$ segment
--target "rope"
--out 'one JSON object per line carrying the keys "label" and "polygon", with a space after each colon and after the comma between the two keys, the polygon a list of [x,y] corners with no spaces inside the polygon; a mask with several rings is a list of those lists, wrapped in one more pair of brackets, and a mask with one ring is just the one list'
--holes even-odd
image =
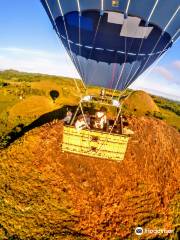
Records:
{"label": "rope", "polygon": [[[45,0],[46,5],[48,9],[52,22],[53,21],[56,32],[60,39],[63,41],[60,33],[59,32],[58,28],[52,13],[51,11],[48,3],[47,0]],[[79,93],[81,92],[77,84],[77,82],[75,78],[73,76],[73,80],[77,89]],[[71,56],[69,55],[68,50],[67,52],[68,54],[71,59],[72,60]],[[68,49],[66,48],[65,46],[66,50]]]}
{"label": "rope", "polygon": [[[92,47],[89,54],[88,59],[89,60],[91,58],[94,45],[96,40],[97,34],[99,30],[100,23],[102,18],[102,15],[100,15],[98,21],[96,28],[96,29],[93,39],[92,43]],[[91,81],[92,79],[94,74],[96,69],[97,69],[97,65],[96,68],[93,69],[93,74],[92,72]],[[89,62],[88,60],[87,67],[88,69]]]}
{"label": "rope", "polygon": [[[127,43],[127,36],[125,39],[125,59],[123,65],[121,69],[121,71],[119,75],[118,80],[116,84],[115,88],[112,95],[112,99],[113,99],[115,91],[116,91],[119,83],[122,77],[125,67],[125,66],[127,59],[128,53],[131,49],[134,41],[134,39],[132,40],[129,48],[127,52],[127,45],[126,47]],[[129,17],[128,16],[128,10],[130,5],[130,1],[132,0],[129,0],[127,4],[127,5],[124,18],[123,21],[123,26],[124,24],[125,18]],[[126,27],[126,32],[127,32],[127,28]],[[137,33],[137,28],[136,31]],[[125,25],[126,26],[126,22]]]}
{"label": "rope", "polygon": [[[143,79],[148,76],[151,71],[156,67],[159,62],[165,55],[166,53],[167,55],[167,50],[162,56],[162,54],[171,42],[173,42],[176,36],[180,31],[180,30],[179,28],[175,34],[174,34],[172,38],[167,44],[164,48],[159,54],[158,58],[157,58],[155,63],[150,67],[146,74],[143,78]],[[122,92],[121,94],[120,92],[119,101],[121,97],[126,91],[126,90],[125,88]],[[175,41],[174,43],[178,41],[180,38],[179,36]]]}
{"label": "rope", "polygon": [[[121,110],[121,106],[120,108],[115,119],[112,129],[108,132],[110,136],[111,134],[112,136],[112,132],[117,122],[120,115],[122,108]],[[99,153],[99,152],[104,145],[106,141],[107,143],[109,136],[107,136],[101,144],[99,148],[98,149],[97,153]]]}
{"label": "rope", "polygon": [[[119,74],[118,80],[116,84],[115,88],[112,95],[112,99],[113,99],[115,91],[116,91],[118,86],[119,82],[120,81],[124,71],[125,65],[127,58],[128,55],[127,50],[127,37],[125,37],[125,59],[123,65],[121,69],[120,76]],[[127,18],[128,14],[129,7],[131,2],[131,0],[128,0],[126,8],[124,17],[123,22],[123,26],[125,22],[125,26],[126,28],[126,24],[125,19]],[[129,50],[131,49],[133,41],[132,40],[131,45]],[[127,32],[127,27],[126,29],[126,34]]]}
{"label": "rope", "polygon": [[130,5],[131,0],[128,0],[128,1],[125,12],[125,16],[129,15],[128,14],[128,10]]}
{"label": "rope", "polygon": [[[149,61],[149,60],[151,57],[151,56],[155,50],[163,35],[168,26],[170,25],[176,15],[180,8],[180,7],[178,7],[171,18],[168,22],[164,29],[163,28],[162,33],[158,39],[150,54],[149,55],[149,56],[140,72],[139,75],[142,73],[145,67]],[[125,87],[129,86],[127,84],[129,84],[133,78],[140,68],[141,66],[136,70],[136,71],[131,78],[125,86]],[[162,50],[161,53],[162,55]]]}
{"label": "rope", "polygon": [[153,7],[149,16],[147,20],[147,24],[148,24],[154,12],[157,5],[159,1],[160,0],[156,0],[156,1]]}
{"label": "rope", "polygon": [[[102,15],[100,15],[99,18],[96,29],[93,39],[93,43],[92,46],[89,56],[88,60],[89,58],[90,60],[92,53],[94,44],[95,44],[96,39],[100,24],[102,17]],[[80,101],[80,105],[81,111],[83,115],[84,120],[88,126],[83,110],[82,105],[82,104]],[[95,73],[95,68],[94,71]],[[93,73],[92,76],[93,78]],[[97,70],[97,67],[96,68]],[[117,123],[117,120],[116,121]]]}
{"label": "rope", "polygon": [[[125,57],[123,65],[121,69],[121,71],[119,75],[118,80],[116,84],[115,88],[113,92],[111,100],[113,99],[114,95],[115,92],[118,86],[120,80],[122,76],[124,69],[128,54],[127,51],[127,37],[125,37],[125,49],[124,54],[125,52]],[[125,23],[126,31],[127,33],[127,29],[126,25],[127,23],[125,21],[125,16],[126,18],[128,14],[128,10],[130,5],[131,0],[128,0],[128,2],[126,8],[125,15],[123,21],[123,26]],[[116,116],[116,118],[112,128],[110,132],[110,136],[112,132],[113,131],[115,126],[117,122],[122,109],[121,110],[121,106]],[[99,149],[103,146],[105,141],[104,141]],[[133,41],[131,43],[130,49],[131,49]]]}
{"label": "rope", "polygon": [[[79,56],[81,56],[81,11],[80,4],[79,0],[77,0],[77,3],[79,15]],[[83,80],[85,80],[84,68],[83,70],[82,66],[82,64],[81,66],[79,59],[78,61],[78,57],[77,56],[78,63],[79,61],[79,66],[80,66],[83,77]],[[84,85],[85,86],[85,90],[87,90],[86,86]]]}
{"label": "rope", "polygon": [[[81,100],[79,104],[83,117],[84,121],[86,123],[86,127],[87,125],[89,130],[90,128],[90,127],[87,122],[83,109]],[[89,145],[90,147],[90,131],[88,131]]]}
{"label": "rope", "polygon": [[[114,63],[113,65],[113,69],[112,74],[111,83],[110,87],[112,88],[114,82],[116,69],[117,67],[117,63]],[[115,58],[116,60],[116,56],[115,54]]]}
{"label": "rope", "polygon": [[[109,131],[109,135],[112,135],[112,131],[113,131],[116,124],[122,111],[123,104],[122,103],[117,114],[113,125],[111,130]],[[103,142],[99,148],[97,152],[98,153],[101,149],[106,141],[108,141],[108,136]],[[126,98],[126,101],[128,99],[133,92],[130,92]]]}
{"label": "rope", "polygon": [[[173,38],[166,44],[167,45],[163,48],[162,52],[161,50],[156,60],[155,61],[155,62],[148,70],[146,74],[146,76],[150,73],[162,58],[165,54],[163,54],[164,51],[166,54],[166,51],[168,47],[171,43]],[[131,81],[134,75],[133,75],[129,82],[128,81],[128,85]],[[175,34],[176,36],[179,31]],[[128,86],[127,84],[126,86]]]}
{"label": "rope", "polygon": [[[119,82],[120,81],[123,74],[123,72],[125,68],[125,64],[127,59],[128,53],[131,49],[134,41],[134,38],[131,42],[130,46],[127,53],[125,57],[125,62],[124,60],[123,67],[122,66],[121,71],[119,75],[118,80],[116,84],[115,89],[113,91],[111,99],[112,100],[114,96],[114,94],[117,89]],[[113,84],[114,81],[112,81],[112,83]],[[136,31],[137,33],[137,28]],[[111,84],[111,88],[112,86]],[[125,47],[126,49],[126,46]],[[117,65],[116,66],[117,68]]]}
{"label": "rope", "polygon": [[[70,47],[69,37],[68,33],[65,19],[62,9],[60,2],[60,0],[57,0],[58,5],[63,19],[64,27],[66,33],[66,37],[70,53],[72,61],[73,61],[80,75],[81,75],[79,70],[78,69],[78,68],[75,61],[74,56],[72,53],[71,46]],[[75,79],[75,85],[77,89],[79,92],[80,94],[81,92],[81,91],[77,84],[77,82]],[[81,79],[84,88],[85,88],[86,91],[86,88],[83,81]]]}
{"label": "rope", "polygon": [[[139,56],[142,46],[143,46],[144,38],[147,32],[147,28],[146,28],[142,31],[144,31],[142,40],[141,41],[140,45],[136,59],[133,63],[130,70],[125,82],[127,81],[126,85],[125,86],[125,87],[128,86],[129,82],[128,80],[130,75],[131,75],[132,70],[134,66],[134,65],[136,62]],[[156,1],[153,7],[147,20],[147,22],[146,24],[147,26],[152,16],[159,1],[160,0],[156,0]]]}
{"label": "rope", "polygon": [[[127,77],[125,83],[127,80],[127,82],[125,86],[127,86],[129,82],[128,80],[130,75],[131,75],[132,70],[134,66],[134,65],[136,62],[139,56],[142,46],[143,46],[144,38],[147,32],[147,28],[145,28],[144,31],[143,37],[141,41],[140,45],[136,59],[133,63],[131,67],[130,71]],[[156,1],[148,18],[147,23],[151,20],[150,19],[154,12],[156,7],[159,0],[156,0]]]}
{"label": "rope", "polygon": [[[168,43],[160,53],[157,59],[156,58],[156,62],[152,65],[154,66],[151,66],[145,74],[145,76],[143,76],[143,79],[148,76],[150,72],[152,72],[159,62],[165,55],[166,53],[167,55],[167,51],[165,51],[169,44],[170,45],[172,41],[173,43],[175,36],[176,38],[176,36],[180,31],[180,29],[179,29],[172,38],[171,41],[168,42]],[[179,36],[174,43],[178,41],[180,38]],[[163,55],[164,50],[165,52]]]}
{"label": "rope", "polygon": [[[126,53],[127,48],[126,50],[127,46],[126,47],[127,43],[127,37],[125,37],[125,52],[124,50],[125,56],[124,63],[123,64],[119,75],[118,80],[115,86],[115,90],[114,88],[112,95],[112,99],[113,99],[115,91],[116,91],[120,80],[123,72],[124,68],[127,58],[127,51]],[[123,26],[124,24],[125,22],[125,26],[126,28],[125,16],[123,20]],[[127,32],[127,27],[126,30]]]}
{"label": "rope", "polygon": [[[162,35],[161,35],[157,41],[151,53],[142,70],[141,71],[143,70],[152,53],[153,53],[156,48],[158,44],[161,39]],[[164,29],[164,32],[170,24],[173,20],[173,19],[177,13],[180,7],[178,7],[178,8],[173,15]],[[120,111],[121,113],[121,107],[117,115],[116,119],[112,128],[110,132],[110,134],[111,134],[117,121],[119,117]],[[150,12],[150,17],[151,17],[153,13],[158,2],[158,0],[155,4],[155,6],[153,8],[151,14]],[[120,76],[122,76],[122,69],[124,69],[124,65],[125,63],[124,61],[123,66],[121,70]],[[114,93],[117,87],[117,83],[118,84],[117,82],[115,90],[114,89],[113,94],[112,98],[114,95]],[[129,0],[128,5],[127,9],[128,9],[130,2]],[[127,96],[129,97],[132,93],[131,93]],[[142,43],[140,47],[139,49],[141,48],[142,47]],[[138,55],[139,55],[140,50],[139,50]],[[118,83],[120,79],[119,77],[118,81]],[[127,15],[127,10],[126,13]],[[143,41],[142,42],[143,44]],[[127,84],[126,85],[127,87]],[[102,145],[103,147],[103,144]]]}
{"label": "rope", "polygon": [[87,126],[89,126],[86,119],[83,109],[81,100],[79,104],[83,117],[83,118]]}
{"label": "rope", "polygon": [[101,12],[105,11],[104,10],[104,0],[101,0]]}
{"label": "rope", "polygon": [[[151,72],[158,63],[165,55],[166,54],[168,53],[166,51],[165,54],[161,55],[164,50],[162,50],[162,52],[158,55],[160,55],[159,59],[156,61],[155,66],[154,66],[150,69],[149,70],[146,76]],[[180,29],[178,29],[176,33],[173,35],[172,40],[163,48],[166,49],[166,48],[171,42],[172,41],[173,42],[176,36],[180,31]],[[130,92],[126,98],[126,100],[130,97],[133,92]],[[120,101],[120,98],[123,94],[124,93],[128,90],[125,89],[120,96],[119,99]],[[180,39],[180,35],[175,41],[174,43],[176,42]],[[121,110],[123,106],[123,105],[125,101],[124,101],[122,105],[121,106]]]}
{"label": "rope", "polygon": [[[144,69],[148,62],[152,54],[156,48],[163,35],[165,31],[169,26],[173,20],[180,8],[180,7],[178,7],[164,29],[163,32],[157,41],[147,60],[144,65],[142,71],[141,69],[140,74]],[[70,53],[69,57],[70,56],[76,67],[78,71],[79,70],[74,59],[71,48],[67,29],[65,20],[61,6],[60,2],[61,1],[57,0],[61,13],[63,20],[65,30],[66,34],[66,38],[68,43]],[[114,90],[112,99],[116,90],[124,70],[125,63],[127,59],[127,38],[125,38],[125,60],[119,76],[118,81]],[[49,6],[47,2],[47,0],[45,0],[49,12],[52,19],[58,36],[62,39],[55,21]],[[109,133],[111,135],[114,128],[117,122],[121,112],[123,104],[122,104],[117,114],[112,128]],[[180,30],[178,30],[171,40],[160,53],[156,63],[157,64],[163,55],[162,54],[166,48],[173,40],[179,31]],[[97,34],[102,16],[100,15],[97,26],[93,41],[93,46],[95,43]],[[81,32],[80,25],[80,10],[79,12],[79,55],[81,50],[80,48],[81,36],[80,30]],[[149,21],[157,5],[159,0],[157,0],[152,10],[148,19],[148,21]],[[82,107],[82,103],[80,101],[80,106],[83,117],[86,123],[87,125],[87,123],[84,112]],[[138,58],[144,39],[144,37],[141,42],[137,57]],[[81,92],[77,83],[77,82],[74,77],[74,82],[78,91]],[[126,16],[128,13],[129,6],[131,0],[129,0],[126,9]],[[139,69],[138,69],[132,77],[125,86],[126,87],[132,79]],[[105,140],[104,141],[101,145],[97,152],[99,152],[101,148],[104,144]],[[92,54],[93,48],[92,48],[89,55],[89,60]],[[83,81],[81,80],[85,89],[87,89],[86,88]],[[131,92],[126,99],[133,93]],[[123,23],[124,25],[124,22],[125,18],[124,18]],[[180,38],[178,37],[177,41]],[[106,141],[108,138],[107,136]],[[79,2],[79,0],[78,0],[78,4]],[[127,75],[130,76],[130,75],[131,74]],[[131,46],[132,48],[132,43]],[[132,70],[133,66],[131,69]],[[121,95],[122,97],[122,92]]]}

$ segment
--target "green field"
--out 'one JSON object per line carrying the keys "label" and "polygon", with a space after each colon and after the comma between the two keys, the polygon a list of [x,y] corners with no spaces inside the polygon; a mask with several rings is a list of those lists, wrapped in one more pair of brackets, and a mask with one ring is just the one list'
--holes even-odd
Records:
{"label": "green field", "polygon": [[[79,101],[79,97],[75,87],[72,79],[58,77],[52,76],[48,76],[37,74],[32,74],[22,73],[15,71],[9,70],[11,71],[5,71],[0,73],[0,136],[7,134],[13,128],[19,124],[27,125],[39,117],[43,114],[47,113],[60,108],[65,104],[75,104]],[[50,95],[50,91],[55,90],[59,92],[59,96],[54,103]],[[77,80],[78,84],[81,82]]]}
{"label": "green field", "polygon": [[[142,239],[178,239],[179,229],[179,187],[178,183],[179,175],[179,155],[180,143],[178,130],[180,130],[180,104],[160,97],[150,95],[142,91],[133,91],[128,89],[121,101],[123,108],[123,114],[127,116],[128,127],[135,133],[129,141],[124,160],[120,163],[99,158],[88,157],[80,155],[63,152],[61,146],[64,128],[60,120],[70,104],[73,111],[80,100],[81,93],[77,91],[73,80],[69,78],[35,74],[23,73],[12,71],[0,72],[0,187],[0,240],[17,240],[34,239],[41,240],[45,239],[54,240],[82,240],[99,239],[103,240],[138,239],[133,230],[137,225],[149,229],[173,229],[174,233],[171,238],[167,234],[159,237],[158,235],[145,237]],[[76,80],[83,94],[99,95],[100,89],[96,87],[88,87],[86,94],[83,90],[80,80]],[[54,101],[50,93],[53,89],[57,97]],[[113,107],[108,107],[108,114],[112,114]],[[97,103],[93,110],[100,107]],[[122,93],[116,91],[116,96]]]}
{"label": "green field", "polygon": [[[11,70],[0,72],[0,137],[2,138],[18,126],[20,125],[27,126],[44,114],[60,109],[65,105],[77,105],[80,99],[80,95],[85,94],[83,86],[80,80],[76,80],[76,81],[81,93],[77,89],[73,79],[48,75],[24,73]],[[180,131],[180,103],[172,101],[156,96],[152,96],[152,97],[158,107],[155,106],[155,110],[159,109],[159,112],[154,114],[150,114],[151,117],[155,117],[163,120]],[[143,104],[139,102],[142,99],[139,93],[134,95],[129,105],[127,104],[125,113],[129,114],[138,115],[148,115],[148,106],[144,106],[144,111],[142,111]],[[96,87],[88,87],[88,94],[99,94],[100,89]],[[49,93],[53,90],[57,91],[59,95],[54,103]],[[148,99],[147,104],[152,105],[151,99]],[[139,105],[141,109],[136,109],[136,105]],[[126,93],[129,94],[130,90]]]}
{"label": "green field", "polygon": [[161,97],[156,96],[152,96],[155,102],[158,106],[162,114],[164,121],[165,121],[170,125],[176,128],[180,131],[180,102],[174,101],[169,100]]}

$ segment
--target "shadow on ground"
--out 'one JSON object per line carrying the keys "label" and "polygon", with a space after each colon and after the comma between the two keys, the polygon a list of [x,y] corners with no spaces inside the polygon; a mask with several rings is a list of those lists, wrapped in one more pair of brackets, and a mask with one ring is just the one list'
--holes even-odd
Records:
{"label": "shadow on ground", "polygon": [[67,109],[72,109],[70,110],[74,113],[77,107],[78,106],[70,106],[66,105],[61,108],[53,111],[51,112],[46,113],[42,115],[37,119],[27,126],[24,126],[24,124],[20,124],[15,127],[5,136],[1,139],[0,140],[0,148],[5,148],[7,147],[19,138],[21,137],[27,132],[37,127],[39,127],[47,123],[51,122],[56,119],[61,120],[66,116]]}

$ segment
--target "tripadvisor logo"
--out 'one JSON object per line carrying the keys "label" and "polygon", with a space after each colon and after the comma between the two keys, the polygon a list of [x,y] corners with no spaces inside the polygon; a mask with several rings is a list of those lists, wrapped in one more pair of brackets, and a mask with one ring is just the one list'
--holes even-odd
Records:
{"label": "tripadvisor logo", "polygon": [[112,6],[115,7],[119,7],[119,3],[120,5],[119,0],[112,0]]}
{"label": "tripadvisor logo", "polygon": [[151,229],[145,228],[143,229],[142,227],[138,227],[136,228],[135,229],[135,233],[136,235],[149,234],[169,234],[174,232],[174,230],[170,229]]}
{"label": "tripadvisor logo", "polygon": [[135,230],[136,235],[142,235],[143,233],[143,228],[141,227],[137,227]]}

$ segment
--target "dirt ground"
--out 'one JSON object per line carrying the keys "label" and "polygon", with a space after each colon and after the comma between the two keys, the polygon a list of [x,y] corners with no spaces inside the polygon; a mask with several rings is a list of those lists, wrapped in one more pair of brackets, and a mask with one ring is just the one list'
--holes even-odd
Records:
{"label": "dirt ground", "polygon": [[[6,239],[15,235],[19,239],[88,239],[99,240],[138,239],[134,231],[138,225],[146,229],[172,229],[178,233],[180,221],[179,208],[180,196],[179,192],[180,154],[180,135],[177,130],[158,120],[146,117],[137,118],[133,117],[128,119],[129,125],[135,132],[134,136],[130,139],[124,161],[118,162],[70,154],[61,152],[60,144],[62,140],[63,126],[61,121],[55,121],[32,130],[26,134],[0,153],[0,213],[1,217],[0,224],[0,239]],[[175,234],[143,234],[141,239],[176,239]]]}

